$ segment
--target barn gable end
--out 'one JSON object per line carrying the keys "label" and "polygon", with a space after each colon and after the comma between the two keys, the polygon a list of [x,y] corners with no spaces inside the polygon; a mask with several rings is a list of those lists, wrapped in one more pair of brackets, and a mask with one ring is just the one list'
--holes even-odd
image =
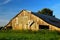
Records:
{"label": "barn gable end", "polygon": [[[9,29],[10,27],[14,30],[35,30],[46,29],[44,28],[51,30],[56,30],[60,31],[60,28],[59,28],[55,25],[52,24],[46,21],[45,22],[46,17],[44,20],[43,15],[40,14],[40,16],[38,15],[37,17],[36,13],[34,13],[30,11],[28,12],[27,10],[23,10],[13,18],[11,19],[9,23],[5,26],[5,29]],[[44,17],[45,17],[45,16],[44,15]],[[48,19],[47,18],[47,20],[48,20]]]}

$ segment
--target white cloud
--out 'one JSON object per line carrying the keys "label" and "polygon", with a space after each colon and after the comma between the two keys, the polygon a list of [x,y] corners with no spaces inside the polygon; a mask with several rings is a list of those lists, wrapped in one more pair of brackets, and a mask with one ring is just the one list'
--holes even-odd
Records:
{"label": "white cloud", "polygon": [[4,2],[0,3],[0,5],[3,5],[8,3],[12,0],[5,0]]}

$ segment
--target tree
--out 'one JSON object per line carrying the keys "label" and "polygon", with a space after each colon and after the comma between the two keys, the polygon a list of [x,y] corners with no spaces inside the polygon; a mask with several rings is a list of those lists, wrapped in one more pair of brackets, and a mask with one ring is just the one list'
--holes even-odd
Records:
{"label": "tree", "polygon": [[40,11],[38,11],[39,14],[43,14],[51,16],[53,16],[53,11],[47,8],[45,8]]}

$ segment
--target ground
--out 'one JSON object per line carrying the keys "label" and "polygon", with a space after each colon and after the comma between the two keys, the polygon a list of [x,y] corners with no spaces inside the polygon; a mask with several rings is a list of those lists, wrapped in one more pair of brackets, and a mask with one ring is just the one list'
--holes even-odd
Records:
{"label": "ground", "polygon": [[14,31],[10,30],[6,31],[2,30],[1,32],[0,30],[0,40],[60,40],[60,32],[54,31],[45,30],[35,31]]}

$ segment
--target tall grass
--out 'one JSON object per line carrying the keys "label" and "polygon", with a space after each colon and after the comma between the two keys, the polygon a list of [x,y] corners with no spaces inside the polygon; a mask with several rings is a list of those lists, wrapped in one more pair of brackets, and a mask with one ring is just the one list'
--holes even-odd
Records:
{"label": "tall grass", "polygon": [[35,31],[27,31],[29,30],[25,31],[23,31],[17,30],[19,31],[14,30],[16,31],[10,30],[3,30],[1,31],[0,32],[0,40],[60,40],[60,32],[54,31],[45,30]]}

